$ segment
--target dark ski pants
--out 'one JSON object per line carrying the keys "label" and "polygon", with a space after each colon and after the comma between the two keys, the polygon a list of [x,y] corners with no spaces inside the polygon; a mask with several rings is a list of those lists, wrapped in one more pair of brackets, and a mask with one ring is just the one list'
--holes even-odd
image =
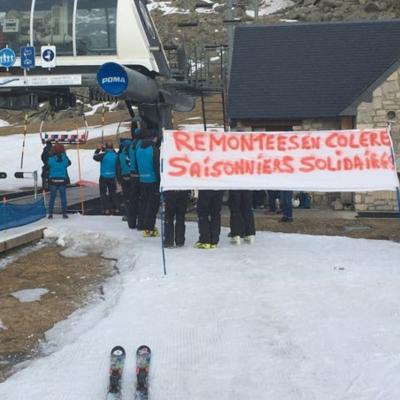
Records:
{"label": "dark ski pants", "polygon": [[104,212],[109,211],[109,212],[113,211],[118,210],[118,202],[116,192],[117,187],[115,178],[112,179],[100,177],[99,182],[100,195],[103,209]]}
{"label": "dark ski pants", "polygon": [[121,179],[120,183],[122,191],[122,195],[125,208],[125,215],[127,216],[128,213],[129,201],[130,192],[131,184],[130,176],[122,176]]}
{"label": "dark ski pants", "polygon": [[293,191],[281,191],[281,195],[280,197],[282,212],[283,216],[287,217],[288,218],[292,218],[293,216],[293,210],[292,201]]}
{"label": "dark ski pants", "polygon": [[164,194],[165,209],[164,234],[164,246],[173,246],[174,242],[178,246],[183,246],[185,241],[185,216],[187,208],[187,203],[189,195],[189,191],[165,191]]}
{"label": "dark ski pants", "polygon": [[160,200],[159,185],[159,181],[154,183],[140,183],[140,208],[139,223],[143,222],[143,230],[154,230],[155,226],[156,218],[159,207]]}
{"label": "dark ski pants", "polygon": [[275,212],[277,211],[276,198],[277,200],[280,196],[280,192],[276,190],[269,190],[267,191],[268,195],[268,201],[269,209],[271,212]]}
{"label": "dark ski pants", "polygon": [[49,171],[47,166],[46,165],[42,167],[42,171],[41,175],[42,181],[42,189],[47,191],[48,189],[49,191],[49,181],[48,183],[49,175]]}
{"label": "dark ski pants", "polygon": [[253,194],[253,208],[255,209],[261,207],[265,205],[266,198],[266,194],[265,190],[257,190],[252,192]]}
{"label": "dark ski pants", "polygon": [[253,195],[252,191],[241,190],[229,191],[230,224],[231,232],[231,236],[240,236],[242,237],[251,235],[255,235],[255,228],[254,217],[252,207],[252,201]]}
{"label": "dark ski pants", "polygon": [[49,207],[49,215],[52,215],[54,209],[55,199],[58,191],[60,193],[61,207],[62,214],[65,215],[67,214],[67,206],[66,189],[66,185],[64,184],[58,185],[50,184],[49,187],[50,192]]}
{"label": "dark ski pants", "polygon": [[128,205],[128,224],[129,228],[133,229],[137,227],[139,229],[143,229],[138,222],[139,209],[140,191],[140,185],[138,177],[131,177],[130,186],[129,198]]}
{"label": "dark ski pants", "polygon": [[197,204],[198,224],[199,230],[199,242],[203,243],[218,244],[221,227],[221,212],[223,196],[223,191],[201,190],[199,193]]}

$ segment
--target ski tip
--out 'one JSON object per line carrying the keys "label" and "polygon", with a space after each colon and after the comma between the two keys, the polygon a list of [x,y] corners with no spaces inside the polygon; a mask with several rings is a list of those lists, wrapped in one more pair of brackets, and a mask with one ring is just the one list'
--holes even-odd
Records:
{"label": "ski tip", "polygon": [[111,353],[112,355],[121,356],[126,354],[125,349],[121,346],[116,346],[112,348]]}
{"label": "ski tip", "polygon": [[137,348],[137,352],[136,352],[137,354],[145,352],[146,353],[151,353],[151,348],[150,350],[149,346],[146,345],[142,345]]}

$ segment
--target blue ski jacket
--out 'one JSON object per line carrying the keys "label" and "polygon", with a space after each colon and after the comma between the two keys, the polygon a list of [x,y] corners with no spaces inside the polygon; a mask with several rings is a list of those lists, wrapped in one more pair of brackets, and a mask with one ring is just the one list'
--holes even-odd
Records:
{"label": "blue ski jacket", "polygon": [[140,183],[154,183],[160,181],[160,150],[156,146],[153,140],[149,139],[143,139],[138,145],[136,151],[136,159],[138,170]]}
{"label": "blue ski jacket", "polygon": [[103,153],[97,148],[93,157],[94,160],[100,162],[100,177],[107,179],[114,179],[116,176],[116,172],[117,166],[118,156],[114,149],[106,149]]}
{"label": "blue ski jacket", "polygon": [[58,180],[66,182],[67,178],[68,178],[67,169],[71,164],[71,162],[65,153],[56,154],[49,157],[47,163],[49,170],[49,179],[53,180]]}

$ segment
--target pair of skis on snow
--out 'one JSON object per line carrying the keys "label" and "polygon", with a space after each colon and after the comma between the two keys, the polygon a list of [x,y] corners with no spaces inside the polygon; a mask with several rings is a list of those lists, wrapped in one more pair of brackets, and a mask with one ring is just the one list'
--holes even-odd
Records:
{"label": "pair of skis on snow", "polygon": [[[121,385],[122,375],[124,367],[126,355],[124,348],[120,346],[116,346],[111,350],[110,369],[110,380],[106,400],[121,400]],[[151,351],[149,347],[145,345],[141,345],[136,352],[136,376],[137,380],[136,389],[134,400],[148,400],[148,377],[151,358]]]}

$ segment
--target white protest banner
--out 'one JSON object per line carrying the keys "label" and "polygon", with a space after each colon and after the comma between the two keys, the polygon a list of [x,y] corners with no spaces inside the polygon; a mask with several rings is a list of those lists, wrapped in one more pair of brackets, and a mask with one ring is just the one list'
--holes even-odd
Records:
{"label": "white protest banner", "polygon": [[297,190],[329,192],[395,190],[399,184],[392,154],[391,141],[387,128],[380,129],[289,132],[239,132],[165,131],[162,149],[162,163],[161,184],[162,190],[207,189],[250,189]]}

